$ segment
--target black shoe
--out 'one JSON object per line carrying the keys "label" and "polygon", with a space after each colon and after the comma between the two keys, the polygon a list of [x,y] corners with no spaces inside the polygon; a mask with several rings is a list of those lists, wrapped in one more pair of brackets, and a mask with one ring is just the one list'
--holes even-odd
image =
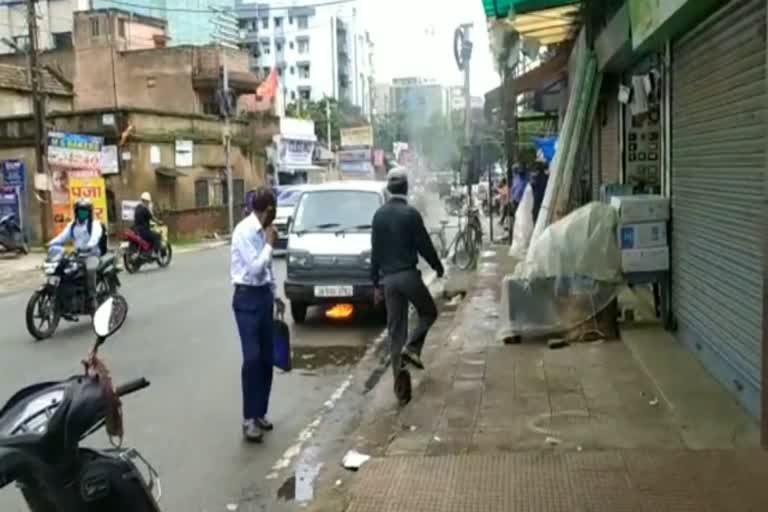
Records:
{"label": "black shoe", "polygon": [[244,440],[249,443],[262,443],[263,439],[263,434],[257,424],[253,421],[246,421],[242,427]]}
{"label": "black shoe", "polygon": [[401,407],[406,405],[411,401],[412,395],[412,386],[410,374],[406,368],[402,368],[395,377],[394,390],[396,396]]}
{"label": "black shoe", "polygon": [[264,431],[272,431],[274,427],[272,423],[270,422],[265,418],[258,418],[254,421],[257,427]]}
{"label": "black shoe", "polygon": [[408,349],[405,349],[402,353],[402,357],[406,363],[411,365],[420,370],[424,370],[424,366],[419,355],[415,352]]}

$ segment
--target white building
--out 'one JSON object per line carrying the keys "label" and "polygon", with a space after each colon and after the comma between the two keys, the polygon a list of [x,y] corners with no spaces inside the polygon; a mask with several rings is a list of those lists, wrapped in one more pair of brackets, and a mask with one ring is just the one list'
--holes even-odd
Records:
{"label": "white building", "polygon": [[275,67],[278,71],[282,90],[286,103],[291,103],[300,99],[318,101],[328,97],[344,100],[360,108],[362,115],[370,116],[372,97],[372,42],[368,33],[363,26],[356,2],[322,5],[312,0],[307,0],[305,7],[300,0],[289,6],[283,5],[275,7],[263,2],[249,2],[237,0],[236,8],[243,44],[249,48],[251,55],[251,67],[265,76]]}
{"label": "white building", "polygon": [[[73,12],[89,8],[89,0],[39,0],[36,2],[38,29],[39,27],[38,45],[41,50],[72,48]],[[14,46],[21,50],[26,50],[29,43],[28,37],[27,10],[26,2],[18,0],[0,0],[0,54],[17,52]]]}

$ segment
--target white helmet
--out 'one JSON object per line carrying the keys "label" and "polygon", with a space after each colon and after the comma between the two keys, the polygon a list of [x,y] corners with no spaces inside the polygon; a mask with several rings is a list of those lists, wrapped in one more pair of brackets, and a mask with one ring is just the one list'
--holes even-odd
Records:
{"label": "white helmet", "polygon": [[151,196],[149,192],[143,192],[140,197],[141,200],[143,201],[150,202],[152,201]]}

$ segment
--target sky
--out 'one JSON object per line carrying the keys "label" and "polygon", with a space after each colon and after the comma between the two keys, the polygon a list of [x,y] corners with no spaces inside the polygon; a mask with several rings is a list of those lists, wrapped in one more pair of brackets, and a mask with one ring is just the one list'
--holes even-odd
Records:
{"label": "sky", "polygon": [[375,46],[374,63],[377,83],[390,82],[392,78],[408,76],[421,76],[435,79],[443,85],[463,85],[463,75],[457,68],[453,55],[453,32],[459,24],[470,22],[475,23],[470,35],[475,45],[471,62],[471,91],[473,96],[481,96],[499,85],[500,79],[494,68],[493,59],[490,52],[486,21],[481,0],[359,0],[361,14],[371,34]]}

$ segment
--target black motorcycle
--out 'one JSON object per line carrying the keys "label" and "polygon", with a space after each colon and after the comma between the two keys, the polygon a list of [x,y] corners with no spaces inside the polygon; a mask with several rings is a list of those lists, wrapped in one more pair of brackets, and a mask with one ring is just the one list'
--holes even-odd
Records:
{"label": "black motorcycle", "polygon": [[[93,307],[89,299],[84,261],[77,255],[68,255],[61,247],[52,247],[43,266],[47,281],[31,295],[26,308],[26,323],[29,333],[37,340],[47,339],[54,334],[62,318],[74,322],[81,316],[93,315]],[[121,283],[118,276],[119,270],[114,253],[101,257],[97,275],[96,289],[97,301],[100,304],[109,297],[117,294]]]}
{"label": "black motorcycle", "polygon": [[[160,484],[157,473],[137,450],[121,447],[123,434],[121,397],[148,387],[147,379],[138,379],[114,389],[107,366],[98,357],[98,348],[122,326],[127,314],[127,303],[120,296],[107,299],[94,314],[93,325],[97,337],[92,351],[84,362],[85,372],[59,382],[40,382],[18,391],[0,410],[0,489],[15,481],[31,512],[159,512]],[[102,450],[81,447],[80,442],[105,426],[114,448]]]}
{"label": "black motorcycle", "polygon": [[14,215],[9,214],[4,216],[0,217],[0,248],[7,252],[22,254],[26,254],[30,251],[24,234]]}

